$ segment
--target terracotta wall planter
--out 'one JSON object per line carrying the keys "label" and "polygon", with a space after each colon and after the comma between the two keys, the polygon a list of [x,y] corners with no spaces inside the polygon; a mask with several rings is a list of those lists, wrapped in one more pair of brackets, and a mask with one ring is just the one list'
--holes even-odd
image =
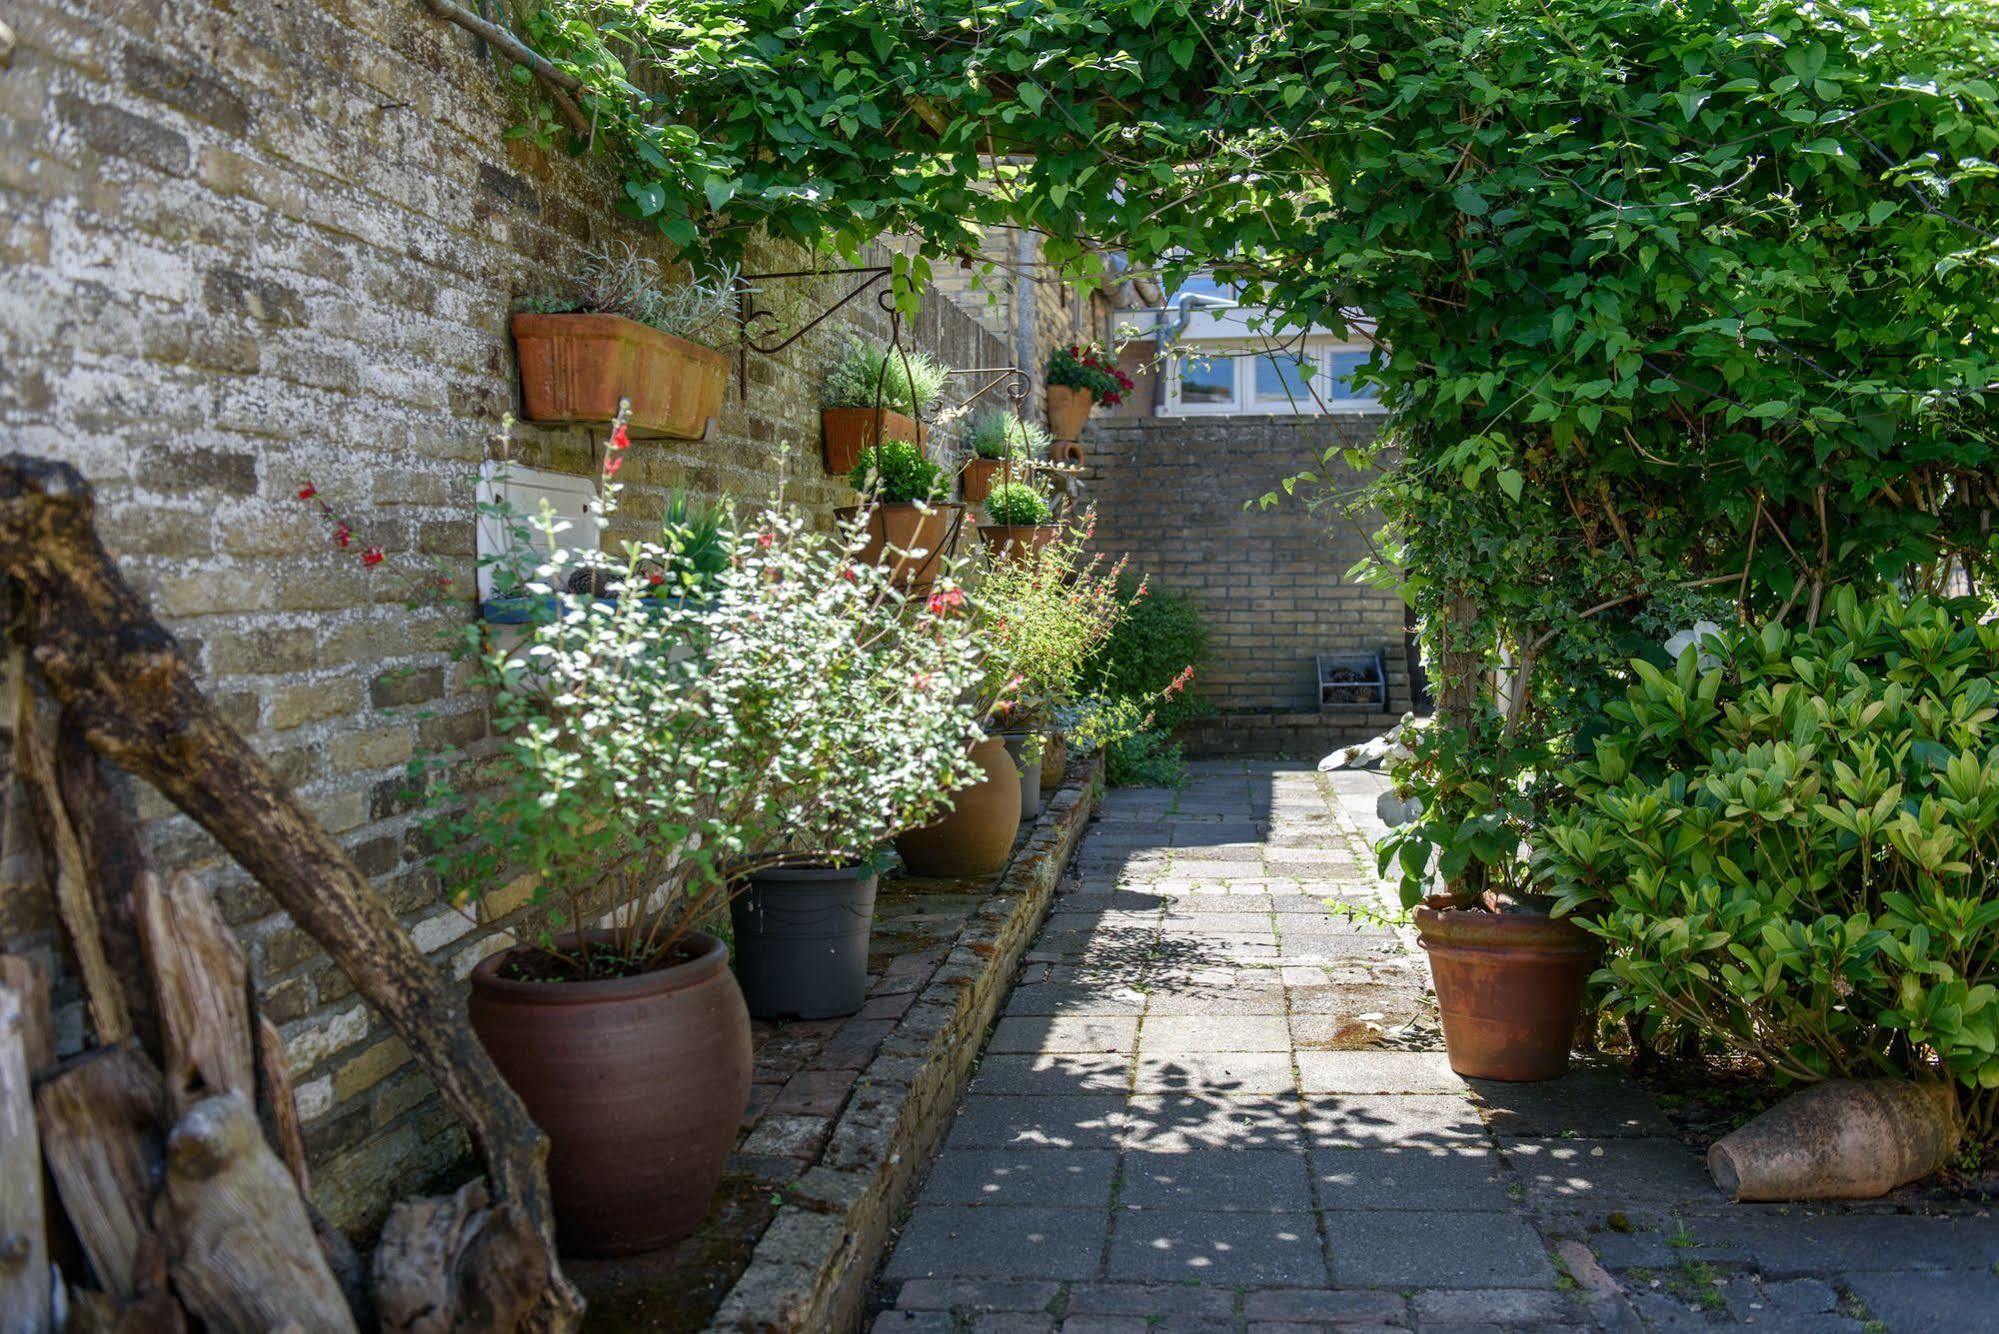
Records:
{"label": "terracotta wall planter", "polygon": [[991,875],[1005,868],[1021,818],[1020,774],[1009,755],[1004,739],[994,735],[974,746],[972,756],[985,772],[983,781],[950,794],[955,808],[933,824],[897,837],[896,847],[909,871],[918,875],[952,878]]}
{"label": "terracotta wall planter", "polygon": [[986,524],[979,528],[980,537],[992,560],[1019,560],[1057,540],[1061,531],[1060,526],[1052,524],[1034,525],[1008,525]]}
{"label": "terracotta wall planter", "polygon": [[[918,591],[932,584],[942,564],[946,545],[963,518],[963,506],[948,502],[938,502],[923,506],[912,503],[876,505],[868,516],[867,541],[855,558],[869,563],[890,565],[893,583]],[[864,507],[842,507],[835,511],[842,524],[851,521]]]}
{"label": "terracotta wall planter", "polygon": [[1596,965],[1600,942],[1570,921],[1528,911],[1497,913],[1419,907],[1414,914],[1421,944],[1430,955],[1450,1065],[1459,1075],[1515,1081],[1551,1080],[1565,1073],[1580,1012],[1584,983]]}
{"label": "terracotta wall planter", "polygon": [[730,363],[726,354],[612,314],[518,314],[512,317],[512,327],[520,363],[524,417],[536,423],[607,423],[615,419],[621,398],[630,400],[629,431],[634,437],[703,438],[709,420],[720,414]]}
{"label": "terracotta wall planter", "polygon": [[968,461],[960,475],[960,498],[968,505],[981,505],[989,496],[994,486],[1011,480],[1014,465],[1010,460],[981,458],[975,457]]}
{"label": "terracotta wall planter", "polygon": [[636,977],[570,983],[515,981],[500,976],[510,950],[483,960],[471,974],[470,1022],[500,1070],[552,1143],[548,1168],[560,1251],[585,1257],[655,1250],[691,1234],[704,1219],[747,1104],[752,1060],[749,1018],[723,944],[709,935],[694,933],[698,958]]}
{"label": "terracotta wall planter", "polygon": [[1051,434],[1057,441],[1074,441],[1078,439],[1094,407],[1094,396],[1087,391],[1064,386],[1051,385],[1046,389],[1048,421]]}
{"label": "terracotta wall planter", "polygon": [[886,409],[844,407],[823,409],[824,461],[829,474],[843,476],[850,474],[859,463],[861,452],[885,439],[901,439],[920,445],[927,439],[927,427],[907,415]]}

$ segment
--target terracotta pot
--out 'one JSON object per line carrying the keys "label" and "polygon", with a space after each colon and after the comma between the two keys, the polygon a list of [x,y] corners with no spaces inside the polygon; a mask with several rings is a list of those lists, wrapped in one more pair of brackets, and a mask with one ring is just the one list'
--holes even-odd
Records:
{"label": "terracotta pot", "polygon": [[701,439],[710,420],[720,413],[731,361],[726,354],[612,314],[515,314],[511,321],[520,365],[524,418],[537,423],[607,423],[615,419],[621,399],[629,400],[628,430],[632,436]]}
{"label": "terracotta pot", "polygon": [[974,457],[966,463],[960,475],[960,498],[968,505],[980,505],[988,498],[994,485],[1010,480],[1015,466],[1011,460]]}
{"label": "terracotta pot", "polygon": [[1802,1089],[1716,1142],[1708,1151],[1707,1164],[1717,1186],[1740,1202],[1875,1198],[1939,1170],[1951,1160],[1960,1145],[1963,1128],[1954,1087],[1945,1081],[1869,1080],[1828,1080]]}
{"label": "terracotta pot", "polygon": [[1532,1082],[1560,1077],[1567,1067],[1572,1039],[1578,1025],[1584,984],[1599,958],[1599,942],[1571,921],[1529,911],[1491,912],[1419,907],[1414,914],[1421,945],[1429,951],[1450,1065],[1461,1076]]}
{"label": "terracotta pot", "polygon": [[1073,441],[1055,441],[1049,446],[1048,455],[1051,460],[1060,465],[1080,468],[1085,463],[1085,455],[1080,444]]}
{"label": "terracotta pot", "polygon": [[1059,789],[1065,776],[1068,762],[1068,754],[1065,735],[1059,731],[1052,731],[1047,734],[1042,758],[1041,783],[1044,796]]}
{"label": "terracotta pot", "polygon": [[1078,439],[1094,407],[1094,397],[1090,392],[1072,387],[1051,385],[1046,389],[1048,421],[1051,434],[1058,441],[1074,441]]}
{"label": "terracotta pot", "polygon": [[[855,558],[864,562],[891,566],[891,578],[897,585],[917,590],[926,589],[934,580],[942,564],[946,546],[962,519],[963,506],[948,501],[921,506],[911,503],[875,505],[869,515],[866,542]],[[836,515],[843,524],[851,521],[864,507],[853,506],[836,509]]]}
{"label": "terracotta pot", "polygon": [[641,976],[585,982],[527,982],[500,976],[510,950],[483,960],[471,974],[470,1020],[480,1039],[551,1145],[548,1167],[560,1251],[579,1256],[620,1255],[656,1249],[688,1236],[703,1222],[747,1105],[752,1058],[749,1017],[724,946],[711,935],[692,933],[697,958]]}
{"label": "terracotta pot", "polygon": [[823,408],[824,460],[828,474],[845,477],[859,464],[862,451],[886,439],[902,439],[920,445],[927,439],[927,427],[901,412],[864,407]]}
{"label": "terracotta pot", "polygon": [[992,736],[974,746],[971,753],[986,775],[980,782],[951,794],[953,809],[934,824],[898,836],[895,847],[909,870],[916,875],[957,878],[993,875],[1002,869],[1009,858],[1021,818],[1020,775],[1008,753],[1004,738]]}
{"label": "terracotta pot", "polygon": [[996,561],[1025,559],[1033,552],[1057,540],[1061,532],[1060,526],[1052,524],[1034,525],[1007,525],[987,524],[979,527],[979,535],[991,558]]}

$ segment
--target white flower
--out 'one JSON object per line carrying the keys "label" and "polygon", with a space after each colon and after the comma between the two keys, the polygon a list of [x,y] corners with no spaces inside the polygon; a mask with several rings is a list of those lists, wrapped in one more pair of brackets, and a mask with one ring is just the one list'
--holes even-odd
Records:
{"label": "white flower", "polygon": [[[1687,648],[1703,644],[1708,637],[1721,635],[1721,627],[1715,623],[1703,620],[1695,623],[1691,628],[1679,631],[1664,642],[1664,649],[1669,658],[1675,662]],[[1705,648],[1700,648],[1697,659],[1700,670],[1706,671],[1721,667],[1721,659]]]}

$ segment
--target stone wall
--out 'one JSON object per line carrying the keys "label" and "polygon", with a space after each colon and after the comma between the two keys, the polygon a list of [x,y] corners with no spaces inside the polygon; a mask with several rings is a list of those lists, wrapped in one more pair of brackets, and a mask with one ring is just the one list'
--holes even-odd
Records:
{"label": "stone wall", "polygon": [[[1212,659],[1199,678],[1206,697],[1226,714],[1317,718],[1316,653],[1380,649],[1386,661],[1392,713],[1410,708],[1402,602],[1393,594],[1356,584],[1344,576],[1366,552],[1371,528],[1307,504],[1308,486],[1267,510],[1251,503],[1294,475],[1311,468],[1345,486],[1359,480],[1340,465],[1328,470],[1318,462],[1328,446],[1368,441],[1378,419],[1370,416],[1125,418],[1098,416],[1085,432],[1089,494],[1099,507],[1098,548],[1129,555],[1160,586],[1189,595],[1201,609],[1212,632]],[[1304,725],[1305,741],[1288,739],[1302,725],[1293,723],[1262,749],[1288,751],[1307,744],[1316,724]],[[1326,731],[1343,736],[1354,720],[1330,714]],[[1217,741],[1225,741],[1231,728],[1223,719]]]}
{"label": "stone wall", "polygon": [[[403,603],[410,583],[440,564],[464,600],[474,589],[474,477],[518,391],[507,317],[526,296],[557,293],[587,251],[615,238],[648,245],[648,230],[610,212],[614,188],[591,163],[501,138],[517,118],[508,83],[472,40],[407,0],[306,0],[286,5],[170,0],[112,6],[89,0],[21,0],[6,12],[19,43],[0,79],[0,448],[67,458],[97,486],[107,544],[192,656],[206,690],[345,845],[446,973],[458,979],[499,943],[522,894],[501,893],[478,923],[446,908],[414,842],[405,764],[419,751],[483,744],[486,704],[438,643],[472,614],[467,601],[415,612]],[[314,945],[187,820],[145,789],[133,793],[157,867],[198,871],[217,892],[288,1042],[315,1164],[317,1203],[341,1226],[362,1228],[462,1152],[464,1139],[404,1050]],[[624,472],[627,523],[654,519],[668,488],[761,500],[778,493],[823,515],[852,495],[819,464],[817,377],[847,328],[883,332],[888,321],[869,294],[777,358],[749,356],[747,396],[733,381],[719,427],[707,441],[638,443]],[[914,341],[956,366],[1006,364],[1009,349],[941,298],[914,323]],[[520,431],[516,454],[529,464],[593,476],[601,430]],[[45,896],[0,884],[0,943],[52,951],[57,937]],[[332,547],[322,521],[294,495],[308,479],[388,558],[373,571]],[[828,277],[768,293],[808,311],[848,284]],[[63,983],[65,1044],[85,1041],[73,983]],[[798,254],[773,253],[749,268],[802,268]]]}

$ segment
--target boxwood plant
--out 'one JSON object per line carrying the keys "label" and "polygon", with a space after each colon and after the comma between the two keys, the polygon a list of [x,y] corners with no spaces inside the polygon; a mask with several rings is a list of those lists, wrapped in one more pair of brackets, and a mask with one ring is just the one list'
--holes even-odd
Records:
{"label": "boxwood plant", "polygon": [[946,485],[946,474],[940,466],[925,456],[919,447],[906,441],[891,439],[863,450],[849,479],[852,486],[882,504],[895,504],[934,500],[942,495]]}
{"label": "boxwood plant", "polygon": [[1046,499],[1033,486],[1023,483],[1006,483],[993,487],[984,505],[993,524],[1007,526],[1029,526],[1045,524],[1051,519],[1051,509]]}

